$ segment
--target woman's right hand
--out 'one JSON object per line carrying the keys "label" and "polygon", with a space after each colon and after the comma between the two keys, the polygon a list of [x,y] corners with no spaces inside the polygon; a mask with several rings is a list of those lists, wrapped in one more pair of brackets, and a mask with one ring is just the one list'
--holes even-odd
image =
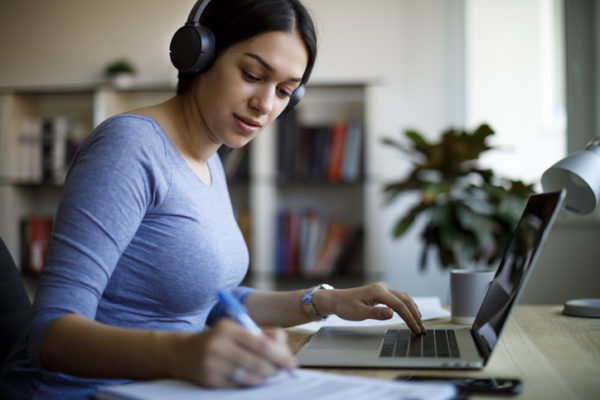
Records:
{"label": "woman's right hand", "polygon": [[290,370],[297,367],[297,361],[287,345],[287,335],[283,329],[266,329],[263,336],[252,334],[237,323],[224,317],[211,328],[197,334],[186,336],[177,352],[180,356],[174,361],[176,377],[185,379],[207,387],[226,387],[251,386],[259,384],[269,377],[276,375],[281,368]]}

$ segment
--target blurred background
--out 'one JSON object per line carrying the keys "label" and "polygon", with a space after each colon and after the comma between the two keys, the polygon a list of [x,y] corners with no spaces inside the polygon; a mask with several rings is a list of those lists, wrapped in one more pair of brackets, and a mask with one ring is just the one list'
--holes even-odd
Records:
{"label": "blurred background", "polygon": [[[416,199],[410,194],[399,196],[392,204],[384,204],[380,188],[388,182],[402,178],[412,167],[409,159],[380,141],[385,137],[402,138],[405,129],[415,129],[433,141],[448,127],[470,130],[486,122],[496,131],[489,141],[495,148],[481,156],[481,165],[501,175],[531,183],[540,191],[539,179],[544,170],[567,154],[582,149],[588,140],[600,135],[600,3],[590,0],[303,0],[315,19],[319,42],[319,53],[304,107],[297,110],[301,128],[333,123],[340,118],[359,119],[363,135],[360,160],[360,180],[350,183],[279,182],[276,160],[281,149],[275,138],[282,128],[276,126],[253,144],[247,180],[241,185],[232,185],[232,197],[249,211],[248,235],[251,239],[253,284],[266,287],[293,287],[323,280],[343,285],[380,279],[413,295],[438,295],[445,304],[449,301],[448,272],[432,255],[423,271],[419,266],[422,245],[419,219],[407,234],[396,240],[391,233],[395,223]],[[77,129],[88,131],[101,119],[123,109],[106,100],[111,96],[143,97],[146,102],[170,95],[177,78],[167,53],[171,36],[186,20],[194,0],[0,0],[0,87],[3,93],[0,111],[0,163],[2,182],[0,189],[0,233],[19,262],[23,264],[23,218],[42,208],[51,215],[60,188],[19,180],[18,136],[22,127],[20,101],[34,101],[38,116],[57,115],[45,102],[62,101],[62,108],[88,108],[89,118]],[[521,301],[529,303],[560,303],[572,297],[600,297],[600,215],[583,218],[560,215]],[[326,210],[348,207],[347,214],[357,215],[355,240],[346,246],[361,248],[359,252],[349,252],[340,262],[351,263],[353,268],[327,273],[294,273],[282,279],[279,269],[280,207],[302,208],[301,202]],[[108,81],[104,70],[111,62],[125,58],[136,68],[133,85],[118,89]],[[359,107],[347,115],[338,110],[338,100],[346,108]],[[47,196],[50,200],[41,207],[30,199]],[[324,112],[319,101],[328,102]]]}

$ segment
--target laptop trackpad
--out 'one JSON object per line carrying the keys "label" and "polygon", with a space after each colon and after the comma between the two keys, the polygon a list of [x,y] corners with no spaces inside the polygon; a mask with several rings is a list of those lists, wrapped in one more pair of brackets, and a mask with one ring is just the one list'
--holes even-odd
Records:
{"label": "laptop trackpad", "polygon": [[312,338],[310,348],[314,350],[319,349],[325,349],[330,350],[338,348],[345,349],[350,349],[360,343],[360,350],[369,350],[378,351],[384,334],[380,331],[374,331],[370,332],[364,329],[341,328],[335,327],[324,327],[320,329],[319,333]]}

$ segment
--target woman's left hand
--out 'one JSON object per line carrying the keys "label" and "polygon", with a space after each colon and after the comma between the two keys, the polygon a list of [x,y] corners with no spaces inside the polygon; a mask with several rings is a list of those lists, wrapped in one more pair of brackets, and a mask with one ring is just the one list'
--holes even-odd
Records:
{"label": "woman's left hand", "polygon": [[[383,282],[379,282],[349,289],[317,290],[313,296],[313,302],[321,315],[335,314],[344,319],[351,320],[360,320],[369,319],[384,320],[392,318],[394,310],[401,317],[415,334],[422,334],[426,332],[421,320],[421,314],[415,302],[407,293],[393,289]],[[383,303],[386,307],[376,306]]]}

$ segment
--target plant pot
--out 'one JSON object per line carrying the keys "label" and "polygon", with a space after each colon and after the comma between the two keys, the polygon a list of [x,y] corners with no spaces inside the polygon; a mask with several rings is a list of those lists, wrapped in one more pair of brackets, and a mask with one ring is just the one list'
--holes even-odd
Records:
{"label": "plant pot", "polygon": [[450,272],[450,289],[452,322],[460,324],[472,324],[484,298],[489,288],[489,286],[495,274],[495,270],[483,269],[455,269]]}
{"label": "plant pot", "polygon": [[130,73],[119,73],[111,77],[111,81],[114,86],[119,89],[128,89],[132,87],[134,83],[134,75]]}

